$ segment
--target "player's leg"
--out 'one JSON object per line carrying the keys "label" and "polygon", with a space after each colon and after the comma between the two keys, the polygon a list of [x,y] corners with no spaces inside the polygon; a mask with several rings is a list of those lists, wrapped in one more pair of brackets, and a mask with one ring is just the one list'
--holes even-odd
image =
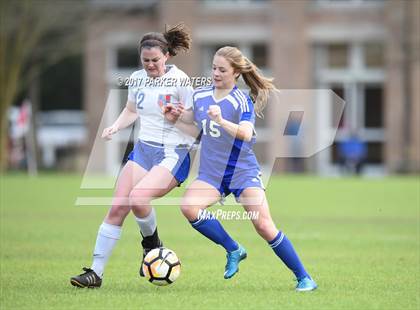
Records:
{"label": "player's leg", "polygon": [[181,204],[181,210],[184,216],[191,222],[197,220],[200,214],[202,214],[203,210],[216,203],[221,199],[221,195],[219,191],[213,186],[201,180],[196,179],[192,182],[184,193]]}
{"label": "player's leg", "polygon": [[184,215],[189,221],[193,228],[212,241],[224,247],[227,252],[227,261],[224,277],[227,279],[232,277],[238,270],[238,265],[240,261],[246,257],[246,253],[244,249],[233,240],[225,230],[218,220],[205,211],[205,209],[220,200],[221,196],[219,191],[213,186],[201,180],[195,180],[188,188],[184,195],[181,206],[181,210]]}
{"label": "player's leg", "polygon": [[[148,154],[152,161],[151,169],[146,179],[134,189],[131,193],[133,212],[135,214],[137,222],[141,230],[143,251],[143,258],[151,249],[163,246],[158,235],[155,212],[150,206],[151,200],[165,195],[176,186],[184,182],[188,175],[190,167],[190,159],[189,150],[185,148],[161,147],[156,147],[143,143],[143,147],[148,150]],[[143,276],[143,271],[140,267],[140,276]]]}
{"label": "player's leg", "polygon": [[259,235],[266,240],[275,253],[283,262],[296,276],[298,283],[296,289],[300,291],[307,291],[315,289],[317,286],[306,271],[292,244],[283,232],[279,231],[276,227],[271,217],[267,200],[263,188],[249,187],[240,192],[240,201],[248,212],[259,215],[252,218],[252,222]]}
{"label": "player's leg", "polygon": [[[161,241],[160,241],[157,228],[157,224],[155,212],[151,205],[151,200],[162,197],[172,190],[174,187],[178,186],[178,182],[167,168],[160,166],[154,166],[141,181],[137,183],[131,191],[129,195],[131,209],[140,228],[142,237],[143,257],[152,249],[163,246]],[[144,276],[141,266],[139,272],[140,276]]]}
{"label": "player's leg", "polygon": [[100,287],[105,266],[117,242],[120,238],[121,232],[121,227],[125,218],[130,211],[130,206],[128,202],[128,196],[132,188],[136,184],[147,174],[146,170],[133,161],[128,161],[122,170],[119,176],[111,207],[99,229],[96,240],[91,268],[83,268],[85,272],[77,276],[71,278],[71,284],[78,287]]}
{"label": "player's leg", "polygon": [[129,160],[123,168],[117,181],[116,188],[113,198],[112,202],[112,206],[109,210],[105,218],[104,222],[109,224],[118,226],[122,226],[123,223],[127,215],[130,213],[131,209],[129,198],[130,193],[135,186],[148,174],[148,171],[138,164],[133,161]]}

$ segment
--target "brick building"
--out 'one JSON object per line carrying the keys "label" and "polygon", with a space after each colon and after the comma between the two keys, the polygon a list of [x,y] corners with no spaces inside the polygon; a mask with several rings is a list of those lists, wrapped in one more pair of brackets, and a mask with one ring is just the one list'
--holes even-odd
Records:
{"label": "brick building", "polygon": [[[338,142],[351,132],[357,131],[361,139],[367,143],[368,153],[365,173],[378,174],[420,170],[420,92],[419,23],[420,1],[352,0],[280,0],[276,1],[252,0],[221,1],[209,0],[165,1],[100,1],[92,0],[92,12],[101,18],[93,18],[87,29],[85,56],[85,107],[89,121],[90,142],[86,150],[91,151],[107,99],[111,102],[104,118],[107,125],[115,119],[125,103],[126,92],[118,90],[118,77],[128,77],[138,64],[137,44],[143,34],[150,31],[162,31],[164,24],[174,24],[183,20],[192,31],[193,45],[190,54],[177,56],[173,62],[191,76],[208,75],[214,50],[223,45],[236,45],[268,75],[274,77],[279,89],[331,89],[346,101],[346,108],[334,141]],[[272,143],[272,137],[282,130],[275,121],[281,110],[281,105],[269,105],[265,113],[266,118],[257,122],[258,143],[255,148],[262,163],[280,148],[287,147],[281,143]],[[310,158],[301,161],[300,165],[306,171],[329,175],[337,173],[337,150],[335,142],[331,147]],[[119,167],[122,155],[126,149],[126,142],[117,140],[111,143],[96,146],[102,155],[95,164],[98,168],[113,171]],[[276,171],[290,170],[290,159],[282,158],[276,161]]]}

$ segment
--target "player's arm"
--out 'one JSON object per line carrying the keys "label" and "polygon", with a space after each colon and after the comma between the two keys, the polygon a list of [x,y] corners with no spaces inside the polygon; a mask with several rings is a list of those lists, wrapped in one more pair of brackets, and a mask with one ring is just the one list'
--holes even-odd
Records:
{"label": "player's arm", "polygon": [[207,113],[211,119],[221,126],[228,134],[236,138],[247,142],[251,141],[253,134],[253,124],[248,121],[243,121],[238,124],[229,121],[223,118],[222,116],[220,107],[217,105],[211,105]]}
{"label": "player's arm", "polygon": [[117,133],[118,131],[127,127],[134,123],[138,117],[138,115],[133,102],[128,100],[125,107],[115,122],[109,127],[105,128],[102,134],[102,138],[109,140],[111,139],[113,134]]}
{"label": "player's arm", "polygon": [[184,109],[182,113],[179,118],[179,121],[184,122],[182,123],[193,124],[194,122],[194,113],[192,109]]}
{"label": "player's arm", "polygon": [[197,126],[193,123],[186,123],[182,121],[177,121],[174,125],[176,128],[187,134],[191,136],[195,139],[197,139],[200,133],[200,132]]}
{"label": "player's arm", "polygon": [[188,121],[191,113],[193,119],[193,113],[192,109],[185,110],[183,105],[184,104],[180,103],[175,106],[171,104],[165,106],[162,111],[164,115],[165,119],[172,123],[176,128],[189,135],[196,139],[200,135],[200,131],[194,123],[192,119],[190,123],[182,119],[186,113]]}
{"label": "player's arm", "polygon": [[178,121],[180,121],[188,124],[192,124],[194,123],[193,100],[193,95],[194,91],[192,87],[181,87],[177,90],[179,91],[180,100],[180,104],[177,106],[179,111],[180,111],[180,115]]}

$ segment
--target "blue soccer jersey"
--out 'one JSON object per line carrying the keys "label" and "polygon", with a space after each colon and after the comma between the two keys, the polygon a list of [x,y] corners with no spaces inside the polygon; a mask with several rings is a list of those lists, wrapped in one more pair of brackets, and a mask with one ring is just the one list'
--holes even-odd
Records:
{"label": "blue soccer jersey", "polygon": [[202,132],[201,139],[201,149],[199,175],[204,175],[216,178],[222,183],[224,179],[229,178],[231,179],[234,174],[239,175],[247,171],[255,171],[259,172],[259,165],[253,152],[252,147],[255,142],[255,134],[249,142],[234,138],[219,125],[210,118],[207,113],[210,105],[219,105],[223,118],[236,124],[246,121],[255,124],[255,116],[253,104],[249,96],[235,86],[227,96],[219,100],[215,99],[213,94],[214,90],[214,86],[197,89],[192,96],[195,121]]}

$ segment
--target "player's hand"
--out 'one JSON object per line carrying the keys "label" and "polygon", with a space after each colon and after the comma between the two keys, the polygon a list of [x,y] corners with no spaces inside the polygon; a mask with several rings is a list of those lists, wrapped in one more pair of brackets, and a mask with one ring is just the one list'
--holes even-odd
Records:
{"label": "player's hand", "polygon": [[167,105],[162,108],[163,113],[166,120],[172,123],[175,123],[180,117],[184,109],[183,105],[180,103],[176,105],[174,105],[170,103],[167,104]]}
{"label": "player's hand", "polygon": [[216,123],[220,124],[223,119],[222,116],[220,106],[216,105],[210,105],[208,111],[207,109],[207,113],[211,120],[215,121]]}
{"label": "player's hand", "polygon": [[103,130],[102,137],[103,138],[107,140],[111,140],[113,135],[119,131],[118,127],[115,125],[108,127]]}

